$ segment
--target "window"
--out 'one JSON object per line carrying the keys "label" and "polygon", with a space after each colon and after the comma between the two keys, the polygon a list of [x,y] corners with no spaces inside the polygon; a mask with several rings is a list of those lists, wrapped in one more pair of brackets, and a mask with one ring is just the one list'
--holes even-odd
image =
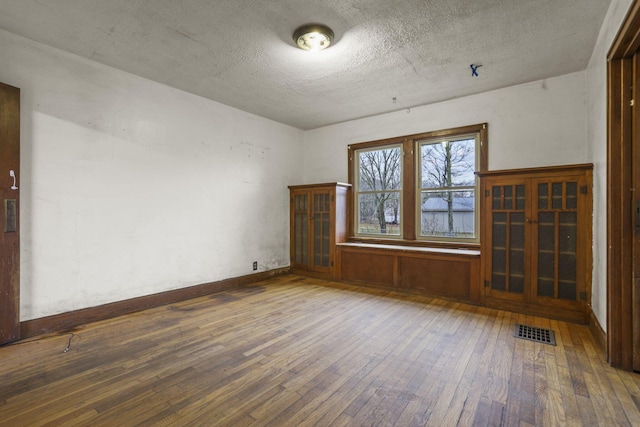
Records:
{"label": "window", "polygon": [[419,169],[419,193],[418,198],[419,238],[448,239],[476,239],[476,200],[475,196],[476,182],[476,135],[469,135],[455,138],[447,138],[422,141],[418,141]]}
{"label": "window", "polygon": [[382,235],[401,236],[401,230],[400,226],[401,222],[400,212],[402,196],[402,145],[394,145],[375,149],[357,150],[357,157],[357,224],[358,234],[367,235]]}
{"label": "window", "polygon": [[415,242],[449,242],[478,244],[478,181],[474,172],[487,169],[487,124],[464,127],[351,145],[349,149],[349,178],[354,190],[351,229],[351,237],[371,240],[382,239],[386,241]]}

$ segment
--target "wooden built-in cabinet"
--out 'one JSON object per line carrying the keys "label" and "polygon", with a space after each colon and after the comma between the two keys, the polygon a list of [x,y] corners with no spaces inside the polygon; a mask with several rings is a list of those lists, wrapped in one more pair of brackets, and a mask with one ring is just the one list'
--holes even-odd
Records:
{"label": "wooden built-in cabinet", "polygon": [[481,184],[481,224],[482,282],[484,286],[484,303],[488,306],[508,310],[583,323],[587,321],[591,287],[592,249],[591,237],[592,199],[592,165],[582,165],[485,172],[479,173]]}
{"label": "wooden built-in cabinet", "polygon": [[291,225],[290,246],[291,268],[293,273],[310,275],[316,277],[333,279],[335,275],[335,251],[336,243],[343,242],[347,236],[347,195],[351,184],[337,183],[332,183],[290,186],[290,217]]}

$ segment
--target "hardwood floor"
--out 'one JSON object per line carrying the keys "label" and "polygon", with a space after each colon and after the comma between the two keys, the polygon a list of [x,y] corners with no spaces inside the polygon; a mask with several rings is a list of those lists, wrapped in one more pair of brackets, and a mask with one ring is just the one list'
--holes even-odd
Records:
{"label": "hardwood floor", "polygon": [[[154,425],[392,426],[559,425],[640,425],[640,375],[610,368],[598,350],[587,327],[496,310],[421,297],[396,295],[295,276],[282,276],[250,286],[86,325],[70,332],[0,347],[0,424],[4,426],[75,425],[107,426]],[[512,337],[516,322],[555,330],[557,347]]]}

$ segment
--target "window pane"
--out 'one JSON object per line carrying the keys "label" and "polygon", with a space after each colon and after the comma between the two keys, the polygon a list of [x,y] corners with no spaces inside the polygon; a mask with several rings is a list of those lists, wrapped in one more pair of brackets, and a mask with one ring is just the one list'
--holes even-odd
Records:
{"label": "window pane", "polygon": [[475,238],[475,190],[456,191],[444,190],[442,191],[421,191],[421,236],[465,238]]}
{"label": "window pane", "polygon": [[358,191],[395,190],[401,189],[401,148],[397,146],[378,150],[364,151],[358,151],[359,171],[359,183]]}
{"label": "window pane", "polygon": [[401,218],[400,205],[400,192],[378,192],[372,193],[360,194],[358,198],[358,207],[359,211],[358,220],[358,233],[365,234],[400,235],[400,222]]}
{"label": "window pane", "polygon": [[475,138],[466,138],[461,140],[445,141],[441,141],[430,143],[421,144],[421,188],[455,187],[453,186],[471,186],[475,185]]}
{"label": "window pane", "polygon": [[[458,137],[453,139],[425,141],[419,144],[419,166],[420,204],[418,208],[418,216],[420,220],[420,237],[426,237],[462,239],[472,239],[476,238],[475,227],[476,220],[475,216],[476,156],[476,137],[472,136]],[[497,193],[494,188],[494,203],[502,203],[501,192]],[[505,204],[512,195],[505,194]]]}

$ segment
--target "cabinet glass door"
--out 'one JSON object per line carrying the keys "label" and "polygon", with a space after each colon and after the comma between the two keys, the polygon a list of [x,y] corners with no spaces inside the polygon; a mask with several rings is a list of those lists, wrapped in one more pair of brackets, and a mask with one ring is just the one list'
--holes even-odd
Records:
{"label": "cabinet glass door", "polygon": [[490,187],[490,232],[491,270],[489,292],[491,296],[505,297],[515,299],[523,299],[525,294],[525,239],[525,221],[526,195],[524,183],[514,184],[500,185],[495,184]]}
{"label": "cabinet glass door", "polygon": [[577,274],[578,244],[578,208],[580,183],[576,180],[550,181],[539,181],[535,183],[536,196],[535,205],[534,250],[532,254],[533,280],[534,290],[533,294],[536,299],[557,300],[558,304],[580,301],[580,288]]}
{"label": "cabinet glass door", "polygon": [[293,195],[293,226],[294,230],[292,238],[293,251],[293,262],[296,264],[307,265],[308,261],[309,235],[309,199],[308,194],[297,194]]}
{"label": "cabinet glass door", "polygon": [[313,267],[330,267],[330,229],[331,207],[331,193],[327,192],[313,193]]}

